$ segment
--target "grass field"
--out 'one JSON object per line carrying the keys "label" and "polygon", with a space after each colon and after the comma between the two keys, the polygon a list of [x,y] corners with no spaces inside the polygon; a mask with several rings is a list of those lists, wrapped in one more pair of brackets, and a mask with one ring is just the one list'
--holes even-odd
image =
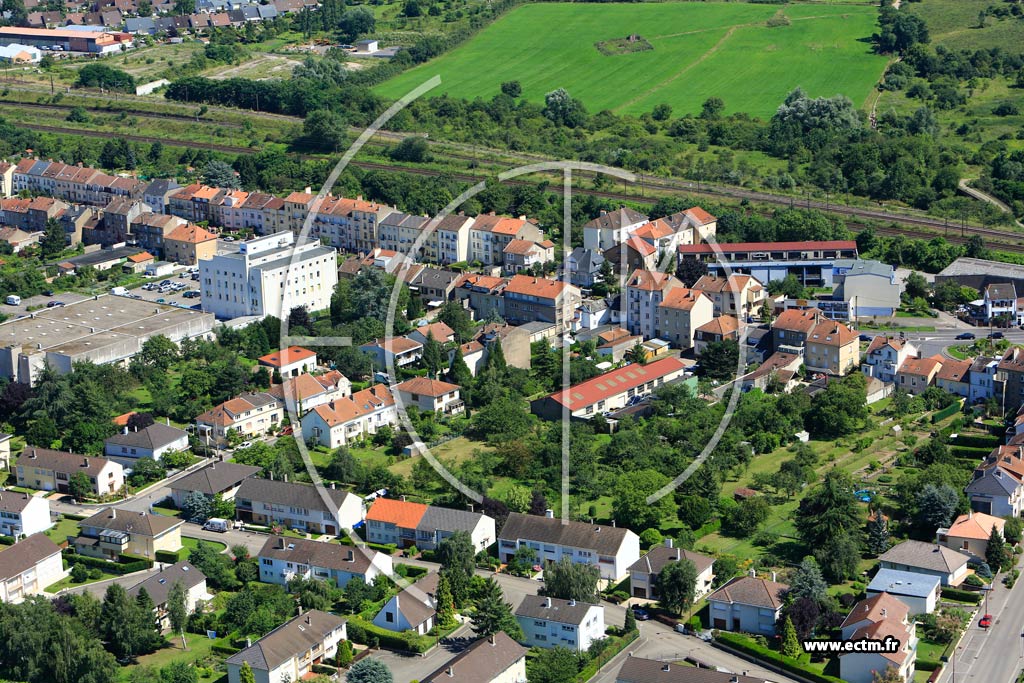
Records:
{"label": "grass field", "polygon": [[[594,112],[606,109],[635,114],[649,111],[660,102],[672,105],[675,115],[699,111],[702,102],[713,95],[724,99],[727,111],[743,111],[763,117],[771,115],[789,91],[798,86],[813,96],[848,95],[858,106],[864,102],[884,68],[885,58],[872,54],[865,39],[873,32],[877,11],[870,6],[794,5],[783,10],[791,25],[769,28],[765,22],[779,11],[779,6],[734,3],[571,4],[533,4],[519,7],[456,50],[378,86],[379,95],[398,97],[437,73],[443,82],[431,95],[445,93],[470,99],[495,95],[504,81],[519,80],[526,98],[540,103],[547,92],[562,86]],[[653,50],[609,56],[601,54],[593,44],[626,36],[636,32],[654,46]]]}
{"label": "grass field", "polygon": [[1019,52],[1024,38],[1024,21],[1013,18],[1000,19],[989,17],[984,28],[979,27],[979,13],[994,5],[988,0],[928,0],[904,4],[907,10],[923,18],[928,25],[932,43],[954,50],[998,47],[1011,52]]}

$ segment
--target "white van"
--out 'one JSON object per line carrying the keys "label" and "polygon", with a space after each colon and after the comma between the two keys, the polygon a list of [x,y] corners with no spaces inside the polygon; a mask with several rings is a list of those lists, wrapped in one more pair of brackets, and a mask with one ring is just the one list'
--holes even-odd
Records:
{"label": "white van", "polygon": [[11,294],[6,297],[6,304],[16,306],[21,304],[22,300],[20,296]]}
{"label": "white van", "polygon": [[211,518],[202,526],[205,530],[224,533],[228,531],[230,527],[230,523],[226,520],[221,518]]}
{"label": "white van", "polygon": [[128,289],[122,286],[118,286],[111,289],[111,294],[118,296],[128,296]]}

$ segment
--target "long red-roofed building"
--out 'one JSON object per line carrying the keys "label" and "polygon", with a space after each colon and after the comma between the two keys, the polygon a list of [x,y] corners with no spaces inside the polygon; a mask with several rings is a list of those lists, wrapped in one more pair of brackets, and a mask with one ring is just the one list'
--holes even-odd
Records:
{"label": "long red-roofed building", "polygon": [[634,363],[598,376],[584,382],[553,393],[548,396],[534,401],[531,406],[532,412],[545,419],[557,420],[563,418],[563,411],[567,408],[572,417],[588,419],[594,416],[625,407],[632,401],[649,395],[658,388],[683,377],[687,366],[678,358],[673,356],[653,361],[643,365]]}

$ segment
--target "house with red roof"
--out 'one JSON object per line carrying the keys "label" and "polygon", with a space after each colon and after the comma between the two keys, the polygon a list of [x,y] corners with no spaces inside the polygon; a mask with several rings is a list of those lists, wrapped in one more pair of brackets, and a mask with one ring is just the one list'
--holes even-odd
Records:
{"label": "house with red roof", "polygon": [[544,241],[544,237],[538,226],[532,221],[523,216],[516,218],[489,213],[478,215],[469,228],[469,259],[485,265],[503,265],[505,258],[504,249],[514,240],[525,240],[538,243]]}
{"label": "house with red roof", "polygon": [[633,400],[647,396],[661,386],[683,378],[687,366],[677,357],[669,356],[642,365],[634,363],[608,372],[531,402],[531,411],[544,419],[561,420],[565,411],[573,417],[588,419],[596,415],[623,408]]}
{"label": "house with red roof", "polygon": [[898,388],[914,395],[919,395],[933,385],[937,374],[941,369],[945,359],[940,354],[931,357],[921,358],[907,358],[897,371],[896,384]]}
{"label": "house with red roof", "polygon": [[805,345],[808,338],[815,326],[824,319],[818,309],[788,309],[778,316],[771,326],[773,350],[799,354]]}
{"label": "house with red roof", "polygon": [[868,346],[861,370],[866,376],[876,378],[884,382],[895,382],[898,371],[905,361],[918,355],[918,351],[915,345],[908,341],[893,337],[879,335],[874,337]]}
{"label": "house with red roof", "polygon": [[293,346],[261,356],[258,360],[260,365],[277,371],[283,377],[296,377],[300,374],[314,371],[318,365],[316,352],[297,346]]}
{"label": "house with red roof", "polygon": [[740,274],[733,274],[729,276],[704,275],[691,288],[704,292],[713,302],[715,315],[731,315],[743,320],[757,314],[767,295],[766,289],[752,276]]}
{"label": "house with red roof", "polygon": [[740,323],[734,316],[722,315],[714,318],[710,321],[696,328],[694,332],[694,352],[697,357],[701,355],[708,344],[729,340],[737,340],[739,336]]}
{"label": "house with red roof", "polygon": [[675,348],[687,350],[694,346],[694,336],[697,328],[713,320],[713,303],[703,292],[683,287],[675,287],[663,299],[656,309],[656,325],[661,339],[668,341]]}
{"label": "house with red roof", "polygon": [[415,377],[411,379],[398,384],[394,387],[405,407],[416,406],[420,411],[436,412],[446,414],[461,414],[465,409],[464,401],[460,397],[460,386],[450,383],[425,377]]}
{"label": "house with red roof", "polygon": [[559,330],[565,330],[571,324],[576,308],[581,300],[581,294],[578,288],[564,281],[518,274],[512,277],[502,292],[502,313],[505,320],[514,326],[534,322],[543,322],[555,324]]}
{"label": "house with red roof", "polygon": [[967,398],[970,392],[970,380],[969,375],[973,361],[943,358],[941,367],[935,377],[936,386],[951,394]]}
{"label": "house with red roof", "polygon": [[201,438],[210,438],[215,445],[227,445],[228,432],[233,431],[244,439],[263,435],[280,424],[283,419],[285,405],[283,401],[266,392],[246,392],[221,404],[196,417],[197,432]]}
{"label": "house with red roof", "polygon": [[399,547],[415,546],[419,549],[433,549],[444,539],[459,531],[468,533],[475,549],[484,550],[496,541],[495,519],[483,514],[461,509],[446,508],[396,499],[377,497],[366,513],[367,542],[392,545]]}
{"label": "house with red roof", "polygon": [[627,301],[625,326],[633,334],[641,335],[648,340],[662,336],[659,325],[658,308],[674,288],[683,288],[683,283],[672,275],[655,270],[637,269],[627,279],[623,293]]}
{"label": "house with red roof", "polygon": [[302,436],[333,449],[363,439],[374,434],[383,426],[395,426],[398,422],[398,415],[393,394],[384,384],[377,384],[366,389],[356,392],[349,397],[336,399],[324,404],[317,406],[301,417]]}
{"label": "house with red roof", "polygon": [[896,669],[905,682],[913,680],[917,653],[916,621],[909,618],[909,608],[903,601],[885,591],[857,603],[841,625],[843,641],[883,640],[888,636],[895,638],[901,646],[894,652],[849,652],[839,656],[841,679],[850,683],[871,683],[876,679],[875,672],[883,672],[890,668]]}
{"label": "house with red roof", "polygon": [[859,338],[857,333],[842,323],[830,320],[823,320],[813,327],[807,337],[805,349],[805,367],[812,372],[822,372],[830,375],[843,376],[857,367],[860,356]]}

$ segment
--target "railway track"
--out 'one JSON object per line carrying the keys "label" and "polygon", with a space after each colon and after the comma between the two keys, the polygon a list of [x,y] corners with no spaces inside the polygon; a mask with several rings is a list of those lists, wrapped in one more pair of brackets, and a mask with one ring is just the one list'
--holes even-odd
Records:
{"label": "railway track", "polygon": [[[992,248],[1017,253],[1024,253],[1024,234],[1018,236],[1009,232],[971,226],[965,235],[951,234],[957,232],[957,226],[948,224],[938,219],[910,216],[844,206],[812,200],[802,200],[740,189],[702,186],[699,191],[694,184],[684,181],[676,182],[660,181],[648,182],[645,178],[644,185],[645,190],[731,199],[737,201],[745,200],[780,206],[794,206],[802,208],[816,208],[850,217],[847,223],[851,230],[858,232],[869,225],[865,220],[894,224],[902,227],[872,225],[878,233],[887,235],[926,239],[942,236],[952,243],[963,244],[973,235],[981,235]],[[367,170],[395,171],[433,177],[444,175],[460,181],[475,184],[486,178],[466,173],[399,166],[376,162],[353,160],[351,165]],[[152,136],[125,134],[116,134],[123,139],[149,144],[157,142],[174,146],[199,148],[230,154],[251,154],[253,148],[205,142],[184,141]],[[41,132],[107,139],[115,135],[108,132],[71,129],[51,125],[26,123],[22,126]],[[617,201],[636,201],[653,202],[656,198],[633,193],[577,188],[573,191]],[[536,183],[523,180],[505,181],[512,185],[531,186]],[[552,183],[549,190],[560,193],[562,188],[560,183]],[[473,157],[448,154],[457,158],[478,159]],[[298,158],[307,159],[311,156],[294,153]]]}

